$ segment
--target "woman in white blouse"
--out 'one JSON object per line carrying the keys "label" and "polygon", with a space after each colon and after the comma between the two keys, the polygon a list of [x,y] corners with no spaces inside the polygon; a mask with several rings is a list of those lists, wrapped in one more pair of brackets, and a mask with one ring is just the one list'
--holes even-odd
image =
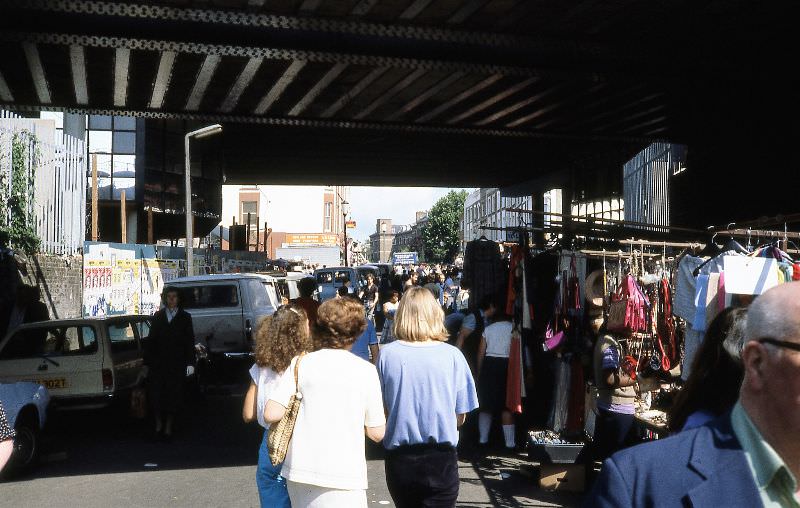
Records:
{"label": "woman in white blouse", "polygon": [[309,331],[308,320],[303,308],[284,306],[259,324],[254,351],[256,363],[250,368],[251,383],[246,395],[243,410],[243,418],[245,422],[251,422],[257,419],[258,423],[265,428],[264,436],[260,447],[256,478],[261,507],[290,508],[288,493],[285,480],[280,476],[281,465],[273,466],[269,457],[268,446],[269,425],[263,418],[266,402],[277,386],[281,376],[297,354],[313,350]]}
{"label": "woman in white blouse", "polygon": [[[291,502],[293,507],[356,508],[367,506],[366,490],[368,486],[364,434],[377,443],[382,440],[385,432],[385,417],[379,378],[374,365],[348,352],[366,327],[364,308],[359,301],[350,298],[330,299],[319,307],[317,320],[312,331],[317,350],[300,358],[297,390],[302,395],[300,408],[281,475],[286,479]],[[283,417],[291,397],[296,391],[293,370],[299,358],[295,358],[267,402],[264,417],[267,422],[277,422]]]}

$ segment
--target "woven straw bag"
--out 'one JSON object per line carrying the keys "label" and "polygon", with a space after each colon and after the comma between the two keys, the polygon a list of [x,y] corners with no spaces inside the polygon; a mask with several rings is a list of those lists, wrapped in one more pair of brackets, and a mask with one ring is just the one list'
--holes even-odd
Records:
{"label": "woven straw bag", "polygon": [[282,463],[285,459],[296,421],[300,408],[302,396],[299,391],[298,380],[298,371],[300,362],[305,353],[302,353],[298,358],[295,364],[294,370],[295,394],[291,396],[287,409],[281,420],[270,428],[268,439],[269,456],[272,464],[276,466]]}

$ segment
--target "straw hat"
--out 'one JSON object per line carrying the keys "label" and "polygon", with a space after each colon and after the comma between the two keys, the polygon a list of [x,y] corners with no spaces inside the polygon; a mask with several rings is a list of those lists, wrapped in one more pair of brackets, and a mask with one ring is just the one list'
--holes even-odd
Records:
{"label": "straw hat", "polygon": [[585,283],[585,299],[590,305],[601,308],[603,307],[604,297],[603,269],[599,269],[590,273],[587,277]]}

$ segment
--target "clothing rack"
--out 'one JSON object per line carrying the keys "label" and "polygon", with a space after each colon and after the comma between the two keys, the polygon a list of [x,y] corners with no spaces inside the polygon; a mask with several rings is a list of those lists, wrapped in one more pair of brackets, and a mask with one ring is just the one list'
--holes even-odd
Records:
{"label": "clothing rack", "polygon": [[542,216],[566,218],[573,222],[584,223],[604,223],[613,225],[633,227],[641,227],[656,228],[662,230],[667,230],[687,232],[701,234],[708,234],[708,231],[706,231],[678,226],[666,226],[640,222],[615,219],[608,219],[599,217],[587,216],[579,216],[554,212],[523,209],[510,207],[507,207],[500,210],[515,213],[523,213]]}

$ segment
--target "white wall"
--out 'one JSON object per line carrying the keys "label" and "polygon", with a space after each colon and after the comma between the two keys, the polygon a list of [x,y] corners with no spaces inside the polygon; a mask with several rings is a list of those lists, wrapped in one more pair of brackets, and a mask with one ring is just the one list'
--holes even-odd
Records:
{"label": "white wall", "polygon": [[222,185],[222,224],[226,227],[230,226],[233,216],[238,216],[239,191],[243,188],[249,189],[258,188],[260,192],[260,204],[262,228],[264,220],[268,223],[268,227],[277,232],[306,233],[322,232],[323,226],[324,186],[270,186],[262,185],[256,186]]}

